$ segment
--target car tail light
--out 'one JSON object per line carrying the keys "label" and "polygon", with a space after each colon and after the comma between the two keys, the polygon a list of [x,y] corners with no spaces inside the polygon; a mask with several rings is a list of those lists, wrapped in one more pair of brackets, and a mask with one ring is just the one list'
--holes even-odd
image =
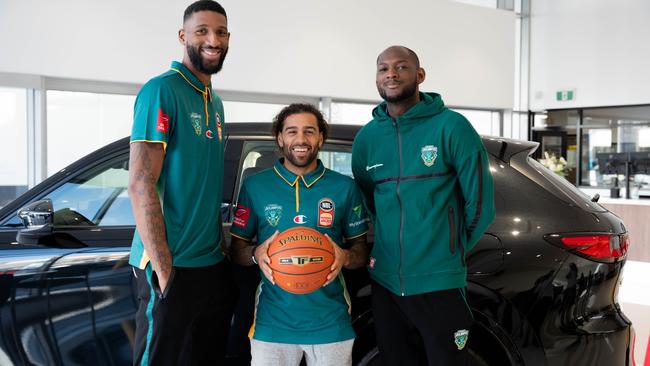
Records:
{"label": "car tail light", "polygon": [[620,235],[562,235],[560,239],[563,245],[569,249],[573,250],[594,259],[617,259],[626,255],[629,245],[628,234],[622,234]]}

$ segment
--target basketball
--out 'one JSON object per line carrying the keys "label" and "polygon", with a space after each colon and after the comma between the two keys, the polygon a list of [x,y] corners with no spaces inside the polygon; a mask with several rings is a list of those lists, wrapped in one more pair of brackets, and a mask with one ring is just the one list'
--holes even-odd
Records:
{"label": "basketball", "polygon": [[325,283],[331,267],[334,261],[334,249],[330,241],[317,230],[305,227],[293,227],[278,234],[275,240],[269,245],[268,254],[275,283],[285,291],[296,294],[305,294],[315,291]]}

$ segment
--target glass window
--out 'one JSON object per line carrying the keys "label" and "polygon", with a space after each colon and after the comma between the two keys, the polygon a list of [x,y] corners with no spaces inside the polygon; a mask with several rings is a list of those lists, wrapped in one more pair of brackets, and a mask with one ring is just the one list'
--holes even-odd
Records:
{"label": "glass window", "polygon": [[286,104],[257,103],[255,102],[245,102],[223,101],[225,117],[226,123],[239,122],[271,122],[274,118]]}
{"label": "glass window", "polygon": [[119,159],[82,174],[65,183],[44,197],[52,200],[54,212],[54,224],[66,226],[131,226],[135,225],[127,190],[128,182],[128,156],[123,156]]}
{"label": "glass window", "polygon": [[102,146],[129,135],[131,131],[135,96],[129,95],[106,94],[49,90],[47,94],[47,171],[49,176],[82,157]]}
{"label": "glass window", "polygon": [[486,110],[475,110],[452,108],[456,112],[460,113],[467,118],[474,128],[480,135],[499,136],[500,134],[499,128],[500,114],[499,112]]}
{"label": "glass window", "polygon": [[372,112],[377,104],[350,103],[334,102],[330,104],[331,112],[330,123],[364,125],[372,119]]}
{"label": "glass window", "polygon": [[28,181],[27,126],[27,89],[0,87],[0,132],[0,178],[0,208],[2,207],[27,190]]}

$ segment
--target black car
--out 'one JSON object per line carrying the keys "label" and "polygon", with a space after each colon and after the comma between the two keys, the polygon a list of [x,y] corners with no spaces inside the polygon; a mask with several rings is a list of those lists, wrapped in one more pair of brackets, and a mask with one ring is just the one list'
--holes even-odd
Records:
{"label": "black car", "polygon": [[[631,365],[632,325],[619,308],[617,292],[628,245],[626,230],[621,220],[530,157],[537,143],[486,137],[482,139],[490,155],[490,168],[495,181],[496,219],[474,249],[468,253],[469,276],[468,294],[475,321],[468,344],[472,365]],[[127,189],[129,144],[126,138],[106,146],[63,169],[0,210],[0,365],[130,365],[136,305],[132,275],[127,261],[134,225]],[[270,124],[246,123],[228,125],[223,209],[227,233],[232,210],[242,178],[272,165],[276,157],[276,145],[269,132]],[[346,271],[346,280],[353,303],[353,321],[357,336],[353,356],[355,365],[378,365],[369,299],[370,289],[366,269]],[[234,267],[241,293],[228,346],[231,364],[245,364],[249,358],[246,334],[252,318],[253,295],[259,276],[255,267]],[[330,137],[319,156],[330,169],[349,175],[351,143],[359,126],[332,125]]]}

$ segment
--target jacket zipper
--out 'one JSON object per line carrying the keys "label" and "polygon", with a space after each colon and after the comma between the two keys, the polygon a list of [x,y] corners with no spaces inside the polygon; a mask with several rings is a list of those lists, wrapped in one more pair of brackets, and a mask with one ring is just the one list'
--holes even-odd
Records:
{"label": "jacket zipper", "polygon": [[402,154],[401,137],[398,123],[395,117],[392,121],[393,125],[396,130],[398,147],[399,171],[396,188],[396,193],[400,209],[400,216],[399,237],[400,257],[400,261],[399,265],[398,272],[400,283],[400,291],[402,296],[406,295],[405,294],[403,279],[403,274],[402,272],[404,255],[403,240],[403,224],[404,222],[403,205],[400,194],[400,186],[402,174]]}

